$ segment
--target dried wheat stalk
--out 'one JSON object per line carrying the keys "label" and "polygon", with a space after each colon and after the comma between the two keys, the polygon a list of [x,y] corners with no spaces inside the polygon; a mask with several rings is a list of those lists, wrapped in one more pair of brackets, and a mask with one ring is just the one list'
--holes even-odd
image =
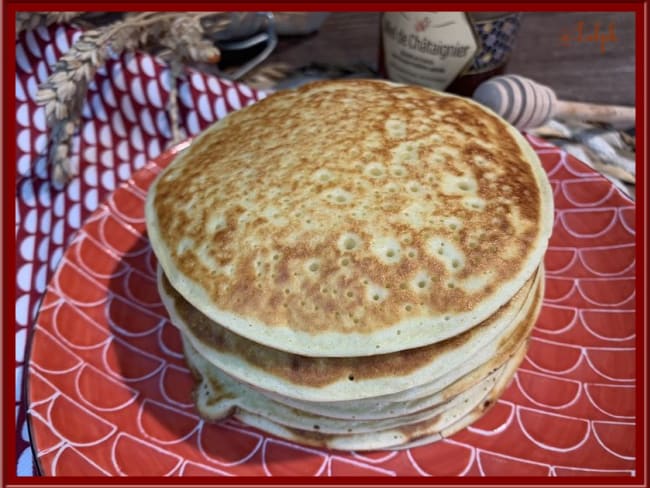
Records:
{"label": "dried wheat stalk", "polygon": [[46,26],[58,23],[66,23],[70,22],[74,19],[79,17],[85,12],[16,12],[16,36],[18,36],[22,31],[33,30],[41,26]]}
{"label": "dried wheat stalk", "polygon": [[[51,145],[49,157],[54,179],[60,182],[65,182],[76,173],[76,169],[70,167],[69,150],[71,139],[78,127],[89,83],[93,80],[96,72],[111,56],[116,56],[125,51],[140,49],[159,56],[170,64],[171,88],[168,109],[172,126],[173,142],[178,142],[183,136],[179,130],[176,79],[182,75],[184,65],[190,62],[217,63],[220,57],[219,49],[206,37],[227,28],[230,19],[219,12],[184,13],[172,12],[141,12],[125,14],[123,18],[108,25],[84,31],[80,37],[56,63],[52,74],[38,89],[37,102],[45,106],[48,125],[51,129]],[[74,19],[79,12],[65,12],[54,18],[50,14],[38,13],[30,17],[17,16],[17,28],[27,29],[64,19]]]}

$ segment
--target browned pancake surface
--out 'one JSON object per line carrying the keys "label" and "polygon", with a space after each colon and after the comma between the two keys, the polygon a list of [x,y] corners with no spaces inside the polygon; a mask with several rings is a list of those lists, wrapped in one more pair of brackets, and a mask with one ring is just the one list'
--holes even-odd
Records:
{"label": "browned pancake surface", "polygon": [[[359,80],[319,83],[274,95],[232,115],[200,138],[157,182],[153,203],[159,240],[153,241],[157,254],[165,253],[166,270],[175,286],[200,309],[242,319],[236,323],[223,319],[223,325],[246,335],[246,321],[268,329],[281,328],[313,336],[325,333],[370,335],[390,329],[395,345],[403,341],[408,345],[430,343],[444,335],[437,330],[464,313],[462,329],[472,325],[474,311],[486,318],[487,303],[505,304],[517,288],[501,296],[501,285],[518,278],[520,287],[528,276],[517,278],[524,267],[531,272],[539,264],[530,257],[543,245],[543,205],[538,178],[521,147],[500,119],[460,98],[439,95],[426,89]],[[282,348],[284,336],[265,335],[256,327],[258,341]],[[196,300],[179,282],[192,281],[205,295]],[[401,324],[415,324],[418,336],[399,338]],[[356,355],[352,345],[341,344],[342,355]],[[425,325],[433,317],[437,327]],[[301,350],[298,340],[290,350]],[[336,348],[331,340],[326,348]]]}

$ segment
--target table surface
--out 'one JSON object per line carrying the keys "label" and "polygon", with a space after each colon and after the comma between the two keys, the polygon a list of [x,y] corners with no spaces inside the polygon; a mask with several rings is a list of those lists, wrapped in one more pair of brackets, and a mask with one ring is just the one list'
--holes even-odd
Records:
{"label": "table surface", "polygon": [[[635,105],[635,18],[633,13],[603,12],[599,13],[525,12],[518,38],[506,72],[521,74],[553,88],[560,99],[609,104]],[[378,58],[380,12],[335,12],[330,15],[316,34],[281,39],[275,51],[266,62],[283,62],[297,68],[314,62],[346,67],[361,64],[376,70]],[[583,23],[584,34],[593,33],[597,22],[601,33],[608,32],[611,24],[616,40],[605,43],[603,53],[599,42],[574,42],[567,44],[562,42],[563,34],[570,33],[576,37],[579,22]]]}

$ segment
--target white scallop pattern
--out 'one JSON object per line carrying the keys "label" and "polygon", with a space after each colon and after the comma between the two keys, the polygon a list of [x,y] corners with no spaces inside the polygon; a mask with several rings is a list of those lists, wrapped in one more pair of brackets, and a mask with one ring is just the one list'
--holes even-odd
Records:
{"label": "white scallop pattern", "polygon": [[[22,375],[24,347],[37,305],[43,300],[34,336],[29,374],[29,409],[39,464],[47,474],[246,475],[429,475],[576,474],[634,474],[635,449],[629,441],[635,425],[635,231],[634,204],[585,166],[549,144],[529,138],[551,178],[555,192],[556,222],[547,259],[548,279],[544,307],[527,356],[514,381],[488,415],[450,439],[400,452],[344,453],[304,447],[261,434],[236,421],[206,423],[196,416],[191,401],[192,378],[183,361],[177,331],[169,325],[154,286],[155,259],[143,235],[142,207],[147,188],[161,167],[148,161],[164,149],[171,135],[164,110],[169,88],[166,69],[155,59],[138,54],[110,61],[105,71],[99,73],[90,95],[76,152],[81,174],[65,189],[53,187],[44,171],[31,171],[38,157],[35,142],[43,135],[42,114],[32,101],[44,59],[51,61],[71,44],[75,31],[57,26],[17,40],[16,117],[18,132],[17,231],[16,372]],[[193,135],[231,111],[260,99],[265,95],[233,83],[193,72],[180,86],[182,129]],[[18,474],[32,474],[29,442],[18,436]],[[25,424],[25,413],[17,391],[17,427]]]}

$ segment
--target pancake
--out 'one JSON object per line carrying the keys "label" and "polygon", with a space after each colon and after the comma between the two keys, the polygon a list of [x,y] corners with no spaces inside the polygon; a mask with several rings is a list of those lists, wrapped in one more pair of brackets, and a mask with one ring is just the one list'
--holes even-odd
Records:
{"label": "pancake", "polygon": [[[421,418],[434,415],[454,398],[464,396],[460,401],[464,401],[472,388],[482,388],[478,384],[496,380],[497,371],[513,357],[530,335],[541,304],[541,292],[537,290],[537,299],[528,323],[522,324],[515,333],[510,334],[499,353],[473,370],[459,375],[455,374],[443,388],[416,398],[409,394],[405,397],[396,394],[349,402],[304,402],[255,388],[230,376],[210,363],[195,349],[187,336],[183,335],[184,351],[189,365],[201,383],[197,388],[196,398],[198,409],[204,418],[214,420],[229,416],[236,407],[259,414],[259,408],[272,411],[280,409],[283,419],[280,423],[307,430],[317,425],[320,432],[329,432],[327,421],[337,420],[335,424],[343,433],[353,425],[356,433],[365,426],[376,426],[378,420],[394,419],[397,424],[405,423],[405,417],[417,414]],[[273,420],[278,421],[277,412]]]}
{"label": "pancake", "polygon": [[429,345],[458,335],[491,317],[521,289],[541,262],[552,229],[553,206],[550,186],[538,159],[521,135],[502,119],[472,101],[422,88],[368,80],[324,81],[281,92],[234,113],[206,130],[158,177],[148,193],[145,209],[147,229],[152,247],[173,288],[201,313],[230,331],[271,348],[305,356],[328,357],[356,357],[401,351]]}
{"label": "pancake", "polygon": [[203,418],[209,420],[220,420],[233,414],[238,410],[261,416],[273,421],[292,428],[328,434],[366,433],[390,429],[428,420],[445,412],[457,408],[463,403],[467,403],[491,390],[502,371],[502,366],[482,377],[476,382],[462,386],[452,397],[425,408],[397,416],[375,419],[344,419],[311,413],[286,405],[279,401],[271,399],[220,371],[205,361],[185,338],[184,343],[185,355],[191,367],[202,383],[196,388],[195,397],[197,408]]}
{"label": "pancake", "polygon": [[[377,423],[378,429],[354,433],[355,421],[349,422],[351,433],[334,434],[296,428],[278,421],[270,416],[252,412],[255,408],[249,405],[231,410],[232,416],[246,424],[282,438],[312,446],[334,449],[360,451],[382,449],[399,449],[436,441],[452,435],[480,417],[494,403],[507,387],[525,355],[528,341],[524,341],[513,356],[496,373],[496,381],[481,383],[479,387],[467,392],[465,396],[459,395],[459,400],[449,402],[446,408],[427,419],[384,429],[381,422]],[[301,412],[294,412],[294,417],[299,417]]]}
{"label": "pancake", "polygon": [[[536,319],[541,301],[540,281],[543,277],[543,270],[539,270],[514,297],[509,304],[478,326],[456,337],[431,345],[411,350],[358,358],[317,358],[301,356],[270,348],[237,335],[213,322],[192,306],[172,288],[159,268],[158,279],[160,294],[172,321],[187,337],[206,360],[234,377],[280,398],[287,397],[302,401],[319,402],[349,401],[382,396],[382,409],[389,400],[403,401],[430,395],[454,382],[464,371],[468,372],[490,359],[507,353],[513,339],[521,336]],[[358,402],[356,410],[370,406]],[[398,398],[392,400],[390,394],[398,394]]]}

